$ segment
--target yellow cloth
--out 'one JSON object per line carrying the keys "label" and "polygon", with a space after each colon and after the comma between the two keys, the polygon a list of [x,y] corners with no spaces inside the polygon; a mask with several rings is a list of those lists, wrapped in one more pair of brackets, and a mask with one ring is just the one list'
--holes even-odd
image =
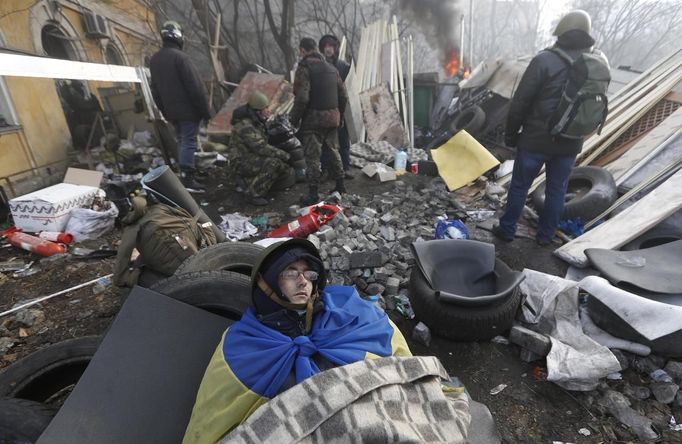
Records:
{"label": "yellow cloth", "polygon": [[461,130],[447,142],[437,149],[431,151],[432,157],[438,168],[439,173],[451,192],[473,181],[489,170],[498,165],[499,161],[484,147],[473,137],[465,131]]}
{"label": "yellow cloth", "polygon": [[[233,429],[247,419],[256,409],[270,400],[251,391],[239,381],[225,361],[223,353],[223,345],[225,338],[224,334],[209,363],[201,383],[189,423],[182,444],[201,443],[214,443],[219,441]],[[394,331],[391,341],[392,355],[404,357],[412,356],[404,336],[393,322],[388,320]],[[365,359],[374,359],[380,357],[368,352]]]}

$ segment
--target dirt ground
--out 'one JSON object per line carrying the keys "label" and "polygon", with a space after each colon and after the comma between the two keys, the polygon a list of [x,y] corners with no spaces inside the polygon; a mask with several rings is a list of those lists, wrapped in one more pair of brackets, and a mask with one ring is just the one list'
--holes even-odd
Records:
{"label": "dirt ground", "polygon": [[[474,399],[484,403],[490,408],[504,442],[549,443],[553,441],[587,443],[628,441],[632,436],[612,418],[607,417],[595,407],[592,395],[568,392],[542,379],[544,361],[528,364],[519,359],[518,347],[490,342],[474,343],[456,343],[434,336],[430,348],[413,342],[410,334],[417,321],[404,319],[396,312],[390,312],[391,317],[409,340],[414,354],[438,356],[450,374],[461,379]],[[104,334],[124,300],[123,293],[111,285],[97,295],[89,286],[41,303],[38,308],[44,312],[46,319],[30,329],[22,329],[8,317],[0,320],[0,336],[9,336],[16,343],[0,360],[0,369],[42,347],[63,340],[82,336]],[[113,258],[86,261],[73,258],[39,259],[33,267],[39,272],[29,276],[8,278],[0,282],[0,312],[12,307],[17,302],[53,293],[110,273],[114,262]],[[212,174],[208,179],[210,191],[198,200],[207,213],[216,220],[218,215],[238,211],[245,215],[256,216],[268,212],[270,224],[275,226],[288,221],[285,210],[296,202],[305,189],[301,184],[287,191],[276,193],[269,207],[259,208],[248,205],[244,197],[223,184],[221,174]],[[552,247],[540,248],[531,240],[521,238],[512,243],[496,243],[498,256],[514,269],[529,268],[563,276],[566,265],[551,255]],[[350,192],[363,195],[380,194],[394,189],[392,183],[380,184],[356,172],[356,179],[347,183]],[[17,257],[30,262],[38,257],[11,247],[2,247],[0,251],[0,262]],[[115,248],[121,232],[117,230],[104,238],[87,242],[89,248]],[[432,178],[408,175],[401,179],[416,186]],[[476,229],[471,237],[484,241],[494,241],[489,232]],[[489,392],[500,384],[507,384],[506,388],[495,396]],[[578,431],[586,427],[592,435],[583,437]],[[332,188],[332,183],[327,181],[326,186]]]}

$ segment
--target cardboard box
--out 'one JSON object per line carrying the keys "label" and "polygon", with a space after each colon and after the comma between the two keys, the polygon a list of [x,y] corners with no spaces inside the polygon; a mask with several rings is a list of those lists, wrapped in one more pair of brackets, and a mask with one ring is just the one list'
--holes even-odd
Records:
{"label": "cardboard box", "polygon": [[98,190],[103,174],[102,172],[69,168],[62,183],[45,188],[10,200],[9,205],[16,227],[26,232],[54,231],[59,232],[63,231],[70,216],[71,209],[90,206]]}

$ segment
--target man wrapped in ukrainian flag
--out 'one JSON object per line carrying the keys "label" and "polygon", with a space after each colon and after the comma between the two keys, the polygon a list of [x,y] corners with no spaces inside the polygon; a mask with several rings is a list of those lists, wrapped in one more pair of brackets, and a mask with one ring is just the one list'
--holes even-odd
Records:
{"label": "man wrapped in ukrainian flag", "polygon": [[301,239],[293,239],[267,247],[252,272],[252,306],[246,311],[241,319],[226,330],[207,368],[200,386],[183,443],[216,443],[252,414],[257,408],[288,388],[322,371],[366,359],[390,356],[412,356],[402,334],[383,311],[370,302],[360,298],[355,288],[347,286],[326,286],[326,273],[318,250],[311,242]]}

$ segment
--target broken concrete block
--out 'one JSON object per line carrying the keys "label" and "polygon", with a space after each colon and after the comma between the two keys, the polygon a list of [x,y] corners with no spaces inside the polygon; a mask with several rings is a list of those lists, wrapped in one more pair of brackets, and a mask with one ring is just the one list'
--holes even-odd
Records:
{"label": "broken concrete block", "polygon": [[414,328],[412,333],[412,337],[415,341],[420,343],[428,347],[430,346],[431,338],[431,333],[429,328],[424,323],[420,321]]}
{"label": "broken concrete block", "polygon": [[383,238],[387,241],[391,242],[395,241],[395,231],[392,227],[388,226],[381,226],[380,229],[380,233]]}
{"label": "broken concrete block", "polygon": [[385,290],[385,287],[379,283],[371,283],[370,285],[369,283],[365,291],[370,295],[383,294]]}
{"label": "broken concrete block", "polygon": [[514,326],[510,332],[509,338],[510,342],[535,353],[541,356],[545,356],[549,353],[551,346],[551,340],[546,336],[521,326]]}
{"label": "broken concrete block", "polygon": [[342,249],[347,253],[350,254],[354,251],[353,250],[349,245],[343,245]]}
{"label": "broken concrete block", "polygon": [[326,242],[330,242],[336,239],[336,231],[333,227],[325,226],[328,228],[324,229],[321,229],[317,234],[318,237],[321,241]]}
{"label": "broken concrete block", "polygon": [[331,258],[331,268],[334,270],[346,271],[350,269],[349,266],[349,260],[348,256],[336,256]]}
{"label": "broken concrete block", "polygon": [[385,267],[374,268],[374,275],[376,282],[378,282],[385,285],[388,279],[391,275],[391,273],[389,273]]}
{"label": "broken concrete block", "polygon": [[386,213],[380,217],[380,219],[383,223],[387,224],[394,220],[394,216],[390,213]]}
{"label": "broken concrete block", "polygon": [[386,282],[386,294],[390,296],[390,295],[394,295],[397,294],[400,286],[400,280],[397,278],[393,277],[389,277]]}
{"label": "broken concrete block", "polygon": [[666,382],[655,382],[650,385],[651,392],[654,396],[656,400],[664,404],[669,404],[674,401],[675,397],[679,390],[679,386],[677,384]]}
{"label": "broken concrete block", "polygon": [[680,362],[670,360],[666,365],[664,369],[668,374],[678,382],[682,382],[682,363]]}
{"label": "broken concrete block", "polygon": [[350,268],[373,268],[381,266],[383,264],[382,260],[382,256],[380,252],[374,251],[356,251],[349,256],[350,260]]}
{"label": "broken concrete block", "polygon": [[377,216],[377,211],[371,208],[367,207],[363,209],[363,215],[369,217],[369,218],[373,218]]}
{"label": "broken concrete block", "polygon": [[309,240],[319,251],[321,244],[320,239],[314,234],[310,234],[307,238],[308,242]]}

